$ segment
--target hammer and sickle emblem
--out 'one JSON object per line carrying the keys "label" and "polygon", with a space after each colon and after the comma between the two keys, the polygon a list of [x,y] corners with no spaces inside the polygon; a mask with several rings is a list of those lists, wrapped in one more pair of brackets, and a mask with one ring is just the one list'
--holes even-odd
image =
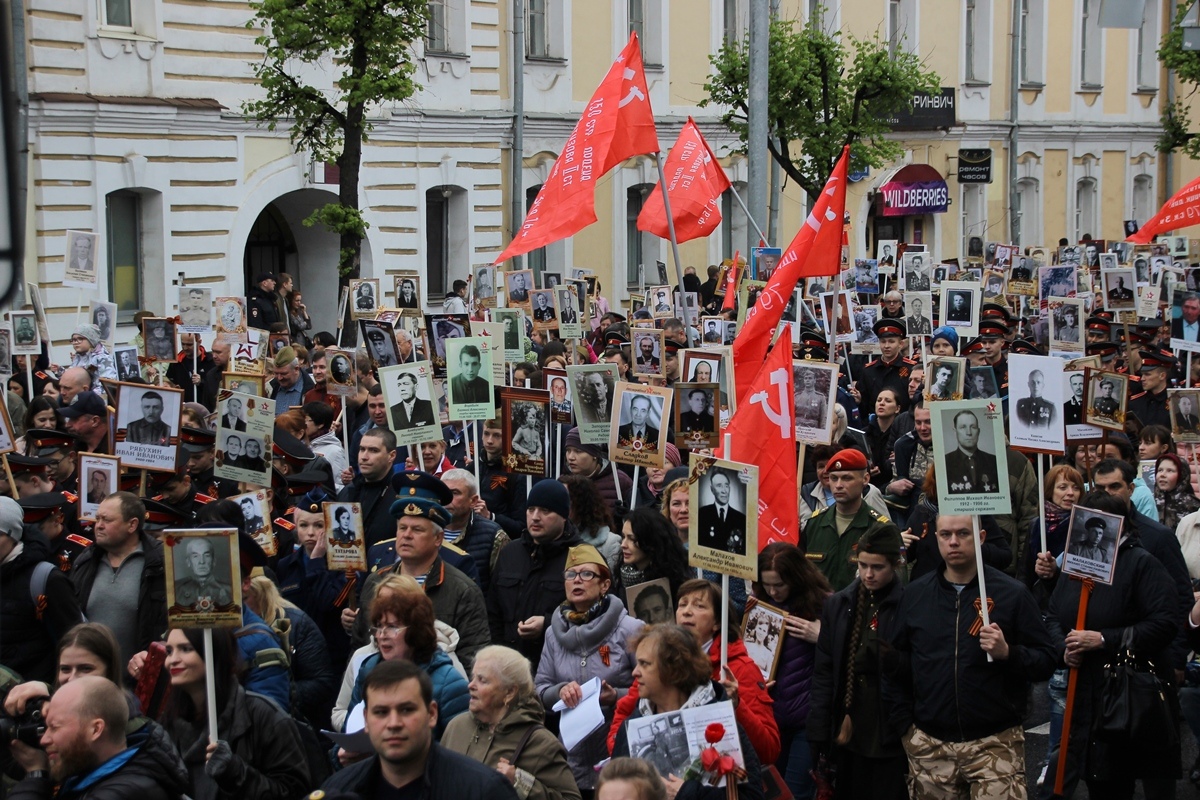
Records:
{"label": "hammer and sickle emblem", "polygon": [[[623,108],[635,99],[645,101],[646,97],[636,85],[629,87],[628,93],[619,103],[619,108]],[[625,80],[631,80],[635,77],[636,73],[633,69],[626,67],[623,71],[623,76]]]}
{"label": "hammer and sickle emblem", "polygon": [[770,377],[771,383],[777,389],[776,393],[779,401],[778,411],[771,403],[768,392],[762,391],[752,394],[749,399],[751,403],[761,404],[763,412],[771,422],[779,427],[781,438],[788,438],[789,432],[795,428],[787,411],[790,407],[786,393],[787,370],[777,369],[772,372]]}

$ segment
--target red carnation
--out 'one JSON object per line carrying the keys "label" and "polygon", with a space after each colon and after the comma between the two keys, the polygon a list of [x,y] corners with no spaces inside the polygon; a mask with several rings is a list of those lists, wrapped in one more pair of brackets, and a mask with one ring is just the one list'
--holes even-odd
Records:
{"label": "red carnation", "polygon": [[705,730],[705,738],[708,743],[715,744],[721,741],[725,735],[725,729],[721,723],[717,722],[713,722],[708,725]]}

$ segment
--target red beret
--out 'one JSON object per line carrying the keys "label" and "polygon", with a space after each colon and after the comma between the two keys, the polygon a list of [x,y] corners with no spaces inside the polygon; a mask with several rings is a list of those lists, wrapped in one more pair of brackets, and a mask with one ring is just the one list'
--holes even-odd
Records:
{"label": "red beret", "polygon": [[827,463],[826,472],[854,470],[868,470],[868,465],[866,457],[861,451],[851,448],[846,448],[836,453]]}

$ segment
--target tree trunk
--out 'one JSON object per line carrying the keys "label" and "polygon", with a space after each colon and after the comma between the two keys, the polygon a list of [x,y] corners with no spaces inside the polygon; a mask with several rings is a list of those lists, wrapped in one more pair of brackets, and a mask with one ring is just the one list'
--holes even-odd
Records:
{"label": "tree trunk", "polygon": [[[339,204],[346,208],[359,211],[359,192],[364,130],[365,104],[357,103],[348,106],[343,134],[343,150],[338,160],[339,172]],[[344,230],[340,233],[339,280],[339,296],[342,287],[348,286],[349,279],[360,277],[362,238],[356,231]],[[366,45],[357,41],[352,51],[349,67],[356,76],[365,74],[367,63]],[[355,344],[357,331],[352,324],[351,309],[353,302],[352,297],[345,311],[343,343]]]}

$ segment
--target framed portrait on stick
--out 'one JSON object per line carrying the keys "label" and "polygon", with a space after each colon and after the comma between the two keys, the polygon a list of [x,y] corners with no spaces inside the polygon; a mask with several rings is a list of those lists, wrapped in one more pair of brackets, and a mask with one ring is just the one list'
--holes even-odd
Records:
{"label": "framed portrait on stick", "polygon": [[1010,442],[1013,447],[1027,451],[1061,454],[1066,448],[1063,410],[1066,404],[1063,360],[1056,357],[1018,354],[1009,356],[1009,378]]}
{"label": "framed portrait on stick", "polygon": [[355,355],[354,351],[328,348],[325,351],[327,360],[326,391],[331,395],[343,397],[354,397],[357,393],[357,372],[355,364]]}
{"label": "framed portrait on stick", "polygon": [[12,350],[12,355],[39,355],[41,341],[34,311],[11,311],[10,316],[13,331]]}
{"label": "framed portrait on stick", "polygon": [[711,570],[750,580],[757,579],[758,537],[758,466],[714,458],[710,456],[698,457],[693,455],[689,477],[689,507],[695,510],[689,516],[689,537],[688,562],[690,566]]}
{"label": "framed portrait on stick", "polygon": [[242,623],[242,582],[238,536],[236,529],[168,529],[163,537],[169,628],[208,627],[240,627]]}
{"label": "framed portrait on stick", "polygon": [[661,623],[673,623],[675,619],[669,578],[660,578],[651,581],[647,581],[627,587],[626,592],[630,613],[647,625]]}
{"label": "framed portrait on stick", "polygon": [[218,392],[217,408],[218,420],[216,439],[214,474],[219,478],[265,486],[271,486],[272,454],[275,416],[273,400],[226,390]]}
{"label": "framed portrait on stick", "polygon": [[67,250],[64,262],[64,272],[63,285],[83,289],[95,289],[98,285],[97,256],[98,235],[91,232],[76,230],[66,230]]}
{"label": "framed portrait on stick", "polygon": [[1063,558],[1062,570],[1066,574],[1082,578],[1089,578],[1108,585],[1112,584],[1120,539],[1124,521],[1123,517],[1077,505],[1072,508],[1067,535],[1067,543]]}
{"label": "framed portrait on stick", "polygon": [[759,668],[765,681],[773,681],[782,650],[781,645],[786,634],[785,621],[787,615],[784,610],[760,601],[744,614],[742,629],[742,638],[749,656]]}
{"label": "framed portrait on stick", "polygon": [[719,419],[719,386],[715,383],[702,383],[676,382],[672,388],[675,394],[675,439],[674,443],[678,448],[690,450],[713,449],[719,445],[719,429],[717,423]]}
{"label": "framed portrait on stick", "polygon": [[1176,441],[1193,443],[1200,442],[1200,390],[1190,389],[1168,389],[1168,407],[1170,414],[1172,433]]}
{"label": "framed portrait on stick", "polygon": [[118,484],[120,465],[120,461],[116,456],[94,453],[78,453],[79,519],[83,521],[95,521],[100,503],[119,488]]}
{"label": "framed portrait on stick", "polygon": [[573,404],[582,444],[608,444],[613,412],[613,402],[618,375],[617,365],[609,363],[584,365],[567,365],[566,371],[572,392]]}
{"label": "framed portrait on stick", "polygon": [[364,527],[361,504],[356,502],[324,502],[322,506],[325,519],[326,563],[329,570],[334,571],[356,570],[363,571],[367,570]]}
{"label": "framed portrait on stick", "polygon": [[265,488],[229,497],[233,502],[237,503],[242,512],[245,523],[245,530],[255,541],[268,557],[276,556],[278,549],[271,521],[270,506]]}
{"label": "framed portrait on stick", "polygon": [[939,511],[950,514],[1011,514],[1011,503],[1002,405],[991,398],[943,402],[931,407],[931,416],[935,469]]}
{"label": "framed portrait on stick", "polygon": [[546,474],[547,459],[546,455],[550,397],[548,392],[534,389],[506,388],[501,391],[504,439],[504,462],[510,472],[526,475],[542,476]]}
{"label": "framed portrait on stick", "polygon": [[793,360],[795,430],[798,443],[814,445],[830,444],[832,440],[839,368],[837,364],[804,360]]}
{"label": "framed portrait on stick", "polygon": [[1127,375],[1111,372],[1088,369],[1085,372],[1087,391],[1087,399],[1084,415],[1084,423],[1119,432],[1124,430],[1126,410],[1129,393],[1129,379]]}
{"label": "framed portrait on stick", "polygon": [[390,427],[397,437],[397,445],[409,446],[442,437],[434,404],[436,397],[433,381],[433,370],[430,362],[424,361],[385,368],[379,371],[379,380],[383,387],[383,395],[389,410]]}
{"label": "framed portrait on stick", "polygon": [[117,415],[114,452],[125,466],[172,472],[176,470],[183,391],[171,388],[127,383],[114,383],[117,390]]}
{"label": "framed portrait on stick", "polygon": [[453,338],[446,342],[448,380],[447,385],[449,419],[453,421],[493,419],[495,415],[495,406],[492,379],[492,342],[490,337]]}
{"label": "framed portrait on stick", "polygon": [[638,466],[663,468],[665,461],[665,446],[673,391],[672,387],[658,387],[622,382],[617,382],[614,403],[614,424],[610,426],[609,441],[609,456],[612,461]]}

